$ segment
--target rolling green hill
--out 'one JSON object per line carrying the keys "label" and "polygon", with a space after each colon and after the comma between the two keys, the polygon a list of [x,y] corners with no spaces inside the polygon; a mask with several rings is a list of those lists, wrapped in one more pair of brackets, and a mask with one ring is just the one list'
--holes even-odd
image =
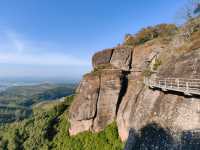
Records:
{"label": "rolling green hill", "polygon": [[42,84],[30,86],[14,86],[9,88],[4,91],[0,92],[0,104],[15,105],[19,105],[30,106],[36,102],[39,102],[45,100],[49,100],[62,97],[68,95],[72,94],[74,90],[75,86],[74,84],[52,84],[44,83],[46,84]]}
{"label": "rolling green hill", "polygon": [[75,86],[74,84],[48,84],[47,83],[43,84],[30,86],[17,86],[11,87],[4,91],[0,92],[0,123],[5,123],[12,122],[16,120],[20,120],[25,118],[31,116],[32,112],[32,106],[41,102],[55,100],[73,94]]}
{"label": "rolling green hill", "polygon": [[99,133],[84,132],[76,136],[70,137],[68,131],[69,127],[68,116],[68,110],[69,106],[73,99],[72,95],[71,97],[67,97],[64,101],[60,101],[46,102],[38,106],[33,109],[33,113],[34,115],[30,118],[20,122],[16,122],[2,126],[0,126],[0,150],[32,150],[40,149],[41,150],[85,150],[118,150],[122,149],[123,145],[119,139],[116,124],[114,123],[110,125],[103,131]]}

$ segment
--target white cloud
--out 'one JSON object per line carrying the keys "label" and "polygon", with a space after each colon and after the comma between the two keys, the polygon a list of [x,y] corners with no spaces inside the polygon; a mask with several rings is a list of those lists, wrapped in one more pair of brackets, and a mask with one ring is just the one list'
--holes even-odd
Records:
{"label": "white cloud", "polygon": [[39,53],[41,54],[26,53],[2,52],[0,52],[0,63],[12,64],[16,64],[39,65],[59,65],[76,66],[87,66],[90,64],[80,59],[76,58],[75,57],[64,54],[58,53]]}
{"label": "white cloud", "polygon": [[14,49],[15,47],[15,51],[21,52],[25,50],[25,41],[20,38],[19,35],[14,32],[12,32],[7,30],[5,31],[4,32],[7,37],[8,41],[8,43],[10,43],[13,47]]}
{"label": "white cloud", "polygon": [[52,47],[53,44],[48,44],[48,42],[38,42],[31,40],[29,40],[23,36],[17,33],[10,30],[3,30],[5,31],[0,31],[1,36],[0,39],[0,63],[10,64],[14,64],[41,65],[55,65],[76,66],[90,66],[89,62],[71,55],[62,52],[62,50],[58,50],[59,45],[58,47],[55,46],[56,44]]}

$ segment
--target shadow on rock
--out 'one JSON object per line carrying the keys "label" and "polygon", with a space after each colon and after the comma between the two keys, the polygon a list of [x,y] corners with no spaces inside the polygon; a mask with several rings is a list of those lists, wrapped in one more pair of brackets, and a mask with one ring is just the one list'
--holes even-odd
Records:
{"label": "shadow on rock", "polygon": [[186,131],[182,133],[181,142],[181,149],[184,150],[200,150],[200,133],[199,129],[198,131],[192,130],[194,131]]}
{"label": "shadow on rock", "polygon": [[140,134],[136,133],[132,128],[129,132],[129,136],[127,142],[125,146],[125,150],[167,150],[172,149],[172,146],[174,142],[172,138],[167,130],[165,130],[156,124],[155,123],[151,123],[153,124],[150,124],[141,129]]}
{"label": "shadow on rock", "polygon": [[200,130],[196,130],[186,131],[182,132],[181,135],[180,140],[176,139],[177,140],[174,140],[169,131],[170,130],[164,129],[155,123],[153,123],[146,126],[140,130],[140,133],[136,132],[134,129],[130,129],[129,134],[129,136],[125,146],[124,150],[200,150]]}

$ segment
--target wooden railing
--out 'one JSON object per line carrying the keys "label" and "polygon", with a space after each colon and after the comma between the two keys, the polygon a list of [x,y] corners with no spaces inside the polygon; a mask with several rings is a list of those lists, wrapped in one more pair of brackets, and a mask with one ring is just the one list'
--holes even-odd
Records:
{"label": "wooden railing", "polygon": [[200,95],[200,79],[193,79],[175,78],[154,78],[152,79],[148,78],[144,78],[144,84],[152,88],[158,88],[163,90],[164,91],[173,91],[182,92],[187,95]]}

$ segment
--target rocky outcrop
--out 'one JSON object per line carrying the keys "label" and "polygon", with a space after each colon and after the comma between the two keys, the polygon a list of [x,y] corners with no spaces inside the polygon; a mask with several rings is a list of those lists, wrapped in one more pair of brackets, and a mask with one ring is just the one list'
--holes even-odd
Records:
{"label": "rocky outcrop", "polygon": [[105,50],[98,52],[92,57],[92,64],[95,69],[97,66],[110,63],[111,58],[113,53],[113,49],[105,49]]}
{"label": "rocky outcrop", "polygon": [[106,125],[110,124],[111,123],[115,120],[116,114],[118,107],[118,101],[120,101],[120,92],[122,88],[123,84],[122,82],[124,77],[121,71],[109,70],[111,71],[103,71],[101,75],[101,86],[98,99],[96,116],[94,119],[93,131],[100,131],[106,127]]}
{"label": "rocky outcrop", "polygon": [[114,66],[121,69],[122,70],[129,71],[131,68],[132,51],[132,48],[126,47],[122,47],[124,46],[120,47],[115,48],[115,49],[112,56],[110,63]]}
{"label": "rocky outcrop", "polygon": [[92,58],[93,69],[94,68],[98,68],[100,66],[104,65],[109,64],[113,65],[113,67],[126,71],[129,71],[131,69],[132,53],[133,49],[131,47],[123,46],[118,46],[118,47],[111,49],[106,49],[102,51],[96,53]]}
{"label": "rocky outcrop", "polygon": [[69,115],[70,113],[69,118],[71,123],[71,127],[69,131],[71,135],[74,135],[80,132],[88,130],[93,131],[100,131],[115,120],[116,114],[118,107],[118,103],[120,100],[120,93],[122,89],[124,76],[122,72],[123,71],[115,70],[101,70],[97,72],[93,72],[85,76],[82,81],[81,81],[76,94],[74,101],[71,106],[70,108]]}
{"label": "rocky outcrop", "polygon": [[157,41],[152,41],[148,42],[143,45],[142,45],[135,47],[132,55],[132,70],[135,72],[139,71],[140,72],[144,71],[150,64],[154,58],[156,58],[160,53],[161,52],[165,50],[166,50],[166,48],[165,44],[163,44]]}
{"label": "rocky outcrop", "polygon": [[70,131],[69,131],[71,135],[74,135],[78,133],[83,131],[90,130],[92,126],[93,120],[96,114],[97,104],[98,99],[99,95],[100,83],[100,77],[95,75],[89,74],[88,76],[87,74],[81,82],[77,91],[75,100],[72,104],[70,108],[69,119],[70,117],[71,126]]}
{"label": "rocky outcrop", "polygon": [[[159,40],[153,40],[141,45],[135,47],[125,46],[119,46],[115,48],[106,50],[96,53],[93,57],[92,61],[94,69],[90,74],[85,76],[77,89],[75,98],[70,109],[70,124],[71,122],[70,134],[73,135],[83,131],[88,130],[96,132],[100,131],[113,121],[117,121],[118,131],[122,141],[126,141],[129,134],[129,130],[136,132],[140,136],[141,130],[149,124],[155,124],[164,129],[168,130],[177,136],[180,132],[197,129],[200,125],[199,116],[200,108],[200,104],[199,97],[188,97],[181,93],[175,92],[165,92],[158,89],[152,89],[144,85],[143,81],[146,70],[150,72],[149,76],[154,76],[166,78],[169,77],[192,78],[200,78],[199,74],[200,70],[200,49],[196,49],[191,51],[178,51],[183,47],[184,41],[178,42],[177,37],[176,36],[175,41],[166,42],[162,42]],[[161,62],[156,64],[157,59]],[[152,68],[156,68],[152,73]]]}
{"label": "rocky outcrop", "polygon": [[132,75],[130,75],[128,79],[128,85],[127,90],[123,98],[123,100],[120,105],[117,116],[117,122],[119,134],[122,140],[124,141],[127,139],[130,127],[130,120],[132,116],[130,115],[134,114],[134,109],[135,109],[138,98],[141,92],[144,87],[144,86],[141,81],[142,79],[140,74],[136,76]]}

